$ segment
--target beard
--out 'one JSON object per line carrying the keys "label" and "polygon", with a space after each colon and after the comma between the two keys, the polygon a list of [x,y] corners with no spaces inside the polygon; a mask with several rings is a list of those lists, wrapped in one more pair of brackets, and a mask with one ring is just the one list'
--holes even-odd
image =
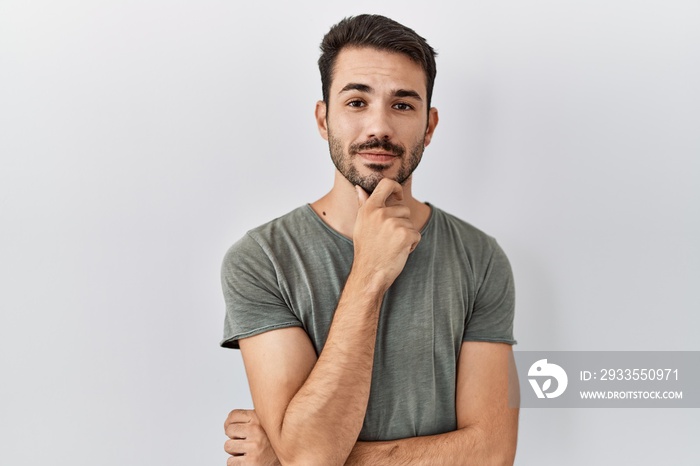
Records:
{"label": "beard", "polygon": [[373,172],[368,175],[361,175],[353,162],[358,152],[371,149],[381,149],[395,155],[400,161],[399,169],[393,180],[402,185],[412,174],[420,162],[424,149],[424,144],[422,139],[414,143],[407,155],[404,146],[394,144],[386,140],[374,138],[362,143],[351,144],[346,155],[342,142],[332,134],[329,129],[328,134],[329,149],[332,161],[340,173],[351,183],[360,187],[370,194],[374,191],[381,179],[385,178],[384,172],[392,165],[377,163],[364,165]]}

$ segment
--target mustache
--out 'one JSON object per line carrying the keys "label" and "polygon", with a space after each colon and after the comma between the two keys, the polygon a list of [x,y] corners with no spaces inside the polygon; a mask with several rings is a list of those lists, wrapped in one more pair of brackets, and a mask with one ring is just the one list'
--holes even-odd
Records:
{"label": "mustache", "polygon": [[387,140],[381,140],[377,138],[373,138],[363,143],[358,144],[354,144],[350,146],[349,151],[350,155],[355,155],[359,152],[364,150],[377,149],[381,149],[392,154],[398,156],[402,156],[406,150],[402,146],[396,145]]}

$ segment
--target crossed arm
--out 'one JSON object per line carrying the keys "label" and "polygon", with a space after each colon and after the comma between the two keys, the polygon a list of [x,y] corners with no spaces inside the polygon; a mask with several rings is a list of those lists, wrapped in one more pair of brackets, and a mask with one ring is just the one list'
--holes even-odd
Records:
{"label": "crossed arm", "polygon": [[[459,360],[456,405],[458,430],[444,434],[380,442],[355,442],[345,462],[346,465],[470,465],[513,465],[517,436],[518,409],[509,406],[509,383],[512,397],[517,391],[517,375],[514,371],[511,347],[507,344],[480,342],[463,342]],[[272,437],[268,440],[265,427],[256,426],[258,418],[253,411],[248,413],[238,410],[232,412],[226,422],[226,431],[230,438],[226,445],[227,452],[240,454],[243,447],[250,456],[235,456],[230,458],[229,465],[242,464],[277,464],[257,462],[255,458],[266,457],[274,460],[279,446],[273,450],[269,442],[276,445]],[[305,367],[313,367],[316,360],[315,352],[289,352],[291,348],[310,346],[309,338],[300,328],[278,330],[261,335],[258,342],[250,341],[241,344],[254,351],[256,345],[266,345],[265,339],[280,342],[280,347],[267,353],[267,370],[272,371],[267,382],[268,390],[261,397],[275,396],[280,386],[277,382],[279,374],[273,372],[283,365],[293,371],[291,360],[305,363]],[[323,416],[322,434],[310,441],[298,439],[299,447],[311,450],[328,442],[323,433],[333,434],[343,417],[342,413],[338,418]],[[253,394],[256,410],[275,401],[267,400],[261,405]],[[265,413],[259,422],[264,426]],[[337,464],[344,464],[339,458]],[[290,464],[283,460],[280,464]]]}
{"label": "crossed arm", "polygon": [[[384,178],[370,197],[358,187],[359,208],[353,233],[354,261],[337,305],[326,342],[318,358],[308,335],[300,327],[278,329],[239,340],[256,414],[240,421],[234,416],[227,428],[227,451],[233,455],[228,464],[256,464],[252,459],[270,444],[281,465],[327,466],[347,464],[467,464],[490,465],[512,464],[517,436],[517,408],[508,408],[508,384],[516,378],[509,376],[511,346],[502,343],[468,342],[462,344],[457,370],[456,405],[458,430],[444,434],[385,442],[356,442],[363,424],[370,391],[378,320],[384,294],[405,266],[408,256],[420,240],[420,234],[411,221],[409,208],[403,204],[403,189],[397,182]],[[250,428],[252,419],[259,419],[259,428]]]}
{"label": "crossed arm", "polygon": [[346,464],[351,465],[369,465],[373,464],[396,465],[513,465],[517,440],[518,408],[509,406],[508,384],[511,383],[511,396],[517,394],[517,375],[511,361],[512,353],[510,344],[481,342],[463,342],[458,365],[457,397],[456,401],[458,430],[438,435],[410,438],[385,442],[357,442]]}

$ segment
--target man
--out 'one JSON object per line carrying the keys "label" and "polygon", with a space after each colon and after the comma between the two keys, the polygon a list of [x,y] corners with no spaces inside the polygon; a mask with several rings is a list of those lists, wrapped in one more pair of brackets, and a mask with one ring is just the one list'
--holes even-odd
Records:
{"label": "man", "polygon": [[515,452],[518,409],[508,407],[509,363],[512,357],[513,285],[509,263],[495,240],[472,226],[412,196],[412,175],[438,124],[438,111],[430,106],[435,71],[434,50],[412,30],[383,16],[364,15],[340,21],[322,40],[320,64],[324,100],[317,103],[315,114],[320,135],[327,140],[336,169],[333,189],[321,199],[251,231],[228,251],[223,265],[222,280],[227,309],[223,346],[241,348],[255,411],[234,410],[226,421],[228,464],[338,465],[345,464],[512,464]]}

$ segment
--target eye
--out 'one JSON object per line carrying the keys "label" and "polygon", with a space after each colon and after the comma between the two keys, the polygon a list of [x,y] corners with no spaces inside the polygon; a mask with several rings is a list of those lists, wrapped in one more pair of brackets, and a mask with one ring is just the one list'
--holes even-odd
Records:
{"label": "eye", "polygon": [[413,106],[407,103],[403,102],[401,102],[394,104],[393,107],[398,110],[403,111],[413,110]]}
{"label": "eye", "polygon": [[361,100],[357,99],[353,100],[352,100],[347,103],[348,106],[354,108],[360,108],[365,106],[365,102]]}

